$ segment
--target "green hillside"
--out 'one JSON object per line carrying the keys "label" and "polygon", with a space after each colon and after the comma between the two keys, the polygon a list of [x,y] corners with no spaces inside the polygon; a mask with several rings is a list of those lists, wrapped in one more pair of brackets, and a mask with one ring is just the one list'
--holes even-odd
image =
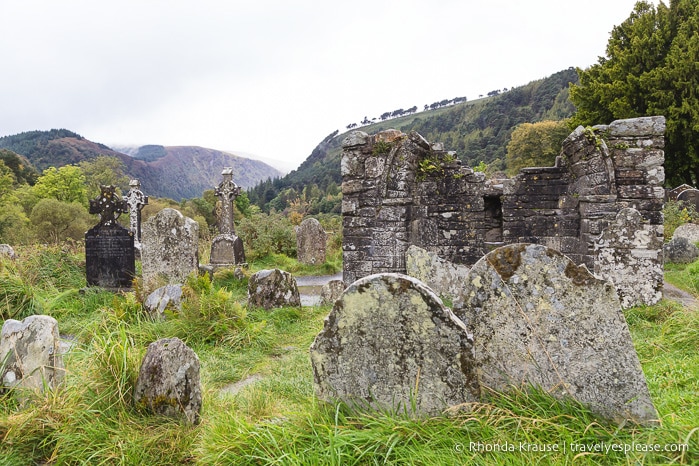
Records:
{"label": "green hillside", "polygon": [[[359,130],[372,134],[391,128],[407,132],[415,130],[429,141],[443,143],[446,149],[456,151],[460,159],[469,166],[475,166],[484,161],[493,170],[503,170],[505,166],[506,147],[513,129],[521,123],[532,123],[547,120],[561,120],[572,116],[575,110],[568,97],[570,84],[579,82],[575,68],[569,68],[543,79],[484,98],[412,114],[356,128],[344,133],[334,132],[327,136],[313,151],[300,167],[283,178],[264,181],[248,192],[251,202],[266,210],[273,208],[281,210],[287,207],[289,201],[315,185],[317,190],[326,194],[341,184],[340,159],[342,140],[352,131]],[[312,206],[310,213],[329,212],[339,212],[339,200],[333,203]]]}
{"label": "green hillside", "polygon": [[[0,151],[5,151],[9,154],[18,154],[34,168],[40,172],[52,166],[58,168],[94,159],[101,155],[118,158],[124,166],[124,171],[131,179],[140,179],[143,191],[152,196],[169,198],[177,200],[200,197],[205,190],[214,188],[221,180],[221,173],[224,167],[233,167],[235,183],[244,188],[253,187],[262,180],[280,176],[281,172],[263,162],[212,149],[190,146],[165,147],[156,145],[144,146],[136,149],[133,156],[112,149],[103,144],[96,143],[66,129],[53,129],[49,131],[32,131],[4,137],[0,137]],[[30,182],[37,177],[28,171],[26,175],[14,174],[21,180],[28,176]],[[7,156],[6,165],[19,167],[18,163]]]}

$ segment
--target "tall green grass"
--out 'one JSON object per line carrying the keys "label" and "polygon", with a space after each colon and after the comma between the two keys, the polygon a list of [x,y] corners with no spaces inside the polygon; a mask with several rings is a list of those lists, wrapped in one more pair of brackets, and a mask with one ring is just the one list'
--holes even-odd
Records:
{"label": "tall green grass", "polygon": [[[185,288],[183,311],[170,313],[165,321],[153,320],[144,312],[136,293],[114,294],[93,290],[80,291],[82,273],[79,259],[61,272],[69,276],[59,277],[37,273],[38,259],[26,256],[12,264],[3,263],[3,273],[25,287],[8,294],[8,302],[26,302],[25,292],[42,307],[36,309],[57,317],[62,332],[71,334],[75,347],[64,357],[68,375],[60,389],[33,396],[30,403],[20,403],[13,393],[0,394],[0,465],[67,464],[207,464],[359,465],[374,464],[584,465],[591,464],[614,465],[699,464],[699,312],[665,300],[655,306],[633,308],[625,312],[661,423],[653,427],[614,424],[596,417],[586,408],[573,402],[561,402],[540,391],[517,390],[504,394],[491,393],[480,402],[458,407],[436,418],[413,419],[399,414],[357,411],[342,405],[325,404],[315,399],[308,349],[330,307],[281,308],[268,311],[244,307],[247,283],[226,272],[217,273],[212,282],[204,277],[191,277]],[[204,401],[201,424],[196,426],[138,411],[133,404],[133,387],[148,344],[160,338],[181,337],[200,357]],[[670,445],[688,443],[689,451],[573,452],[570,445]],[[261,378],[234,395],[222,393],[223,387],[255,375]],[[63,257],[64,250],[49,250],[44,265]],[[678,270],[677,280],[685,280],[690,272]],[[532,451],[555,446],[558,451]],[[520,452],[520,443],[530,449]]]}

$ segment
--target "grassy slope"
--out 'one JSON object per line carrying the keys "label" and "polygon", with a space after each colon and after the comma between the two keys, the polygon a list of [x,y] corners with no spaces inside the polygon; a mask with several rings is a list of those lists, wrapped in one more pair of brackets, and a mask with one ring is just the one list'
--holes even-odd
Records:
{"label": "grassy slope", "polygon": [[[0,465],[22,465],[46,462],[52,464],[521,464],[698,464],[699,454],[699,313],[665,302],[653,307],[633,308],[625,313],[663,425],[653,428],[609,425],[575,404],[562,404],[541,393],[497,395],[466,410],[438,418],[418,420],[384,414],[361,414],[320,403],[314,398],[308,348],[330,307],[283,308],[268,312],[244,309],[245,286],[227,274],[218,275],[212,287],[206,280],[191,280],[187,293],[187,303],[182,313],[164,322],[153,322],[144,317],[135,294],[77,293],[83,284],[82,256],[50,248],[39,253],[24,250],[20,262],[0,261],[0,302],[7,303],[19,290],[33,299],[13,301],[12,309],[51,314],[59,320],[62,332],[74,335],[78,344],[65,360],[69,372],[62,390],[38,396],[33,402],[22,406],[11,396],[0,397]],[[184,339],[201,357],[204,404],[201,424],[195,427],[137,412],[130,397],[147,344],[159,338],[174,336]],[[570,444],[603,443],[613,445],[690,443],[690,452],[571,453]],[[566,446],[567,451],[483,452],[494,445],[519,447],[519,443]],[[222,387],[257,373],[265,378],[233,396],[219,394]]]}

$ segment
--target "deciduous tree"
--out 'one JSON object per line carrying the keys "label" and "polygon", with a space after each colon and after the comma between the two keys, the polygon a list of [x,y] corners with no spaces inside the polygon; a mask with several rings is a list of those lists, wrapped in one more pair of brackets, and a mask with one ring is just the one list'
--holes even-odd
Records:
{"label": "deciduous tree", "polygon": [[537,166],[553,166],[556,157],[560,152],[562,143],[570,132],[566,121],[549,121],[533,123],[522,123],[513,130],[510,141],[507,146],[506,162],[507,166],[507,174],[511,176],[516,174],[521,168]]}

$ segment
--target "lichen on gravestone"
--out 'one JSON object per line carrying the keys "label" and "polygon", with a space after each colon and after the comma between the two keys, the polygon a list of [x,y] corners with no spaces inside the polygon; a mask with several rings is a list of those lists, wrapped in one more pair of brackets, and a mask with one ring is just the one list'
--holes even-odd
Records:
{"label": "lichen on gravestone", "polygon": [[645,424],[654,423],[658,418],[613,283],[595,278],[584,266],[578,266],[558,251],[535,244],[514,244],[493,250],[473,266],[465,280],[461,297],[455,301],[454,312],[473,333],[476,366],[481,387],[504,393],[513,387],[538,387],[558,398],[570,397],[586,405],[598,415],[617,421],[628,420]]}
{"label": "lichen on gravestone", "polygon": [[336,302],[310,349],[316,395],[321,399],[330,402],[340,401],[356,407],[405,413],[413,416],[438,415],[448,408],[478,400],[479,390],[473,363],[472,340],[464,326],[429,288],[419,281],[406,275],[389,273],[369,276],[352,283]]}

